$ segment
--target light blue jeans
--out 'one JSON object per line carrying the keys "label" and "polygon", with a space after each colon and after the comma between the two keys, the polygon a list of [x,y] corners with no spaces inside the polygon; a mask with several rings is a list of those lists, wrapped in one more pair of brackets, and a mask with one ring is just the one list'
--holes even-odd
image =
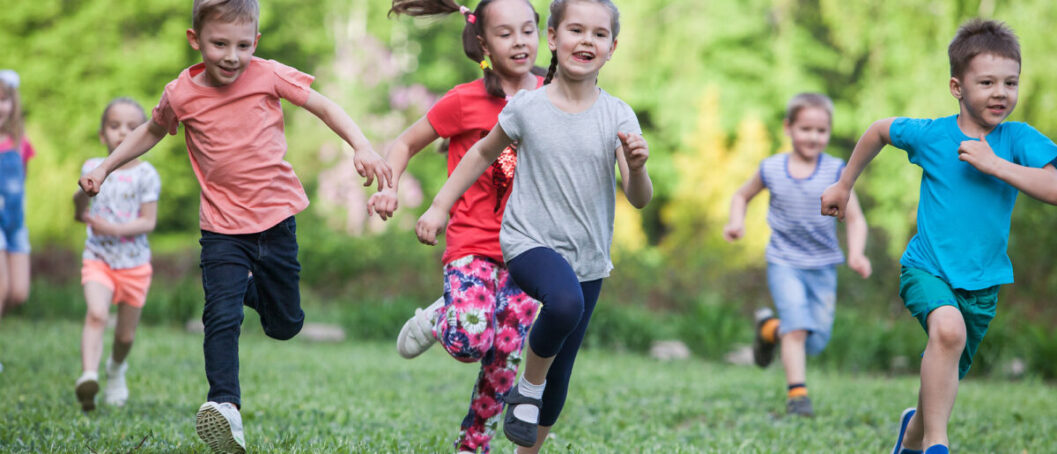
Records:
{"label": "light blue jeans", "polygon": [[837,280],[836,265],[815,269],[805,269],[769,262],[767,270],[768,285],[780,319],[779,336],[798,330],[805,330],[809,333],[804,344],[807,355],[816,355],[822,352],[830,339],[835,311]]}

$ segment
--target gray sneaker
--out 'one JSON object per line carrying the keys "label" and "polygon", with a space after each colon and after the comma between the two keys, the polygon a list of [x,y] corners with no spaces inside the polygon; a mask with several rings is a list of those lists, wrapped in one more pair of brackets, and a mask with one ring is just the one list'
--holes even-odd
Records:
{"label": "gray sneaker", "polygon": [[433,334],[433,328],[438,316],[438,312],[444,305],[444,298],[440,297],[425,309],[418,308],[413,316],[406,321],[398,335],[397,344],[398,353],[407,360],[418,356],[430,348],[437,340]]}
{"label": "gray sneaker", "polygon": [[229,403],[206,402],[199,409],[196,416],[196,432],[203,441],[211,448],[214,453],[235,454],[242,454],[246,452],[241,416],[237,408]]}
{"label": "gray sneaker", "polygon": [[755,311],[754,316],[754,327],[753,358],[755,363],[762,368],[766,368],[773,361],[775,348],[777,344],[776,342],[769,342],[764,339],[761,332],[761,328],[765,322],[775,318],[772,310],[768,308],[760,308]]}
{"label": "gray sneaker", "polygon": [[805,417],[814,417],[812,402],[808,396],[802,396],[787,400],[787,414]]}
{"label": "gray sneaker", "polygon": [[107,383],[104,392],[104,400],[107,405],[115,406],[119,407],[124,406],[128,398],[129,394],[125,378],[125,373],[128,367],[127,361],[117,365],[114,365],[112,358],[108,358],[106,366]]}

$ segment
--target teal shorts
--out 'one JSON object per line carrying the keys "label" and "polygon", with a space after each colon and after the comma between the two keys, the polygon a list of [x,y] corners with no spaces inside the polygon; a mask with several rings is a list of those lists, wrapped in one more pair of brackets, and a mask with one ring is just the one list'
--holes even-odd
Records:
{"label": "teal shorts", "polygon": [[959,379],[964,378],[971,366],[973,357],[989,326],[996,313],[997,302],[1000,286],[995,286],[984,289],[972,291],[952,288],[947,282],[923,270],[904,266],[901,270],[900,281],[900,295],[903,299],[907,308],[928,334],[927,317],[932,311],[942,306],[953,306],[961,312],[966,326],[966,345],[959,362]]}

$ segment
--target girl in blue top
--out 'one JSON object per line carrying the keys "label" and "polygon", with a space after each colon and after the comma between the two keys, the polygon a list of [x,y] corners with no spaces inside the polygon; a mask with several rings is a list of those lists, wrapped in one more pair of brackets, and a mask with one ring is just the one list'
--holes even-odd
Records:
{"label": "girl in blue top", "polygon": [[[773,359],[774,349],[780,339],[782,361],[787,377],[787,412],[794,415],[814,416],[806,385],[806,354],[820,354],[830,338],[836,303],[836,265],[845,261],[837,240],[835,219],[820,215],[820,196],[827,187],[838,179],[844,166],[843,161],[824,153],[829,140],[833,109],[832,101],[822,94],[804,93],[796,96],[789,102],[783,128],[792,141],[792,152],[769,157],[761,163],[759,171],[732,196],[729,224],[724,229],[724,237],[732,243],[743,236],[746,204],[766,187],[771,193],[767,221],[773,231],[766,252],[769,286],[779,317],[775,318],[769,308],[757,310],[753,358],[759,366],[766,367]],[[865,278],[871,274],[871,264],[864,254],[868,226],[854,194],[850,201],[847,221],[848,265]]]}

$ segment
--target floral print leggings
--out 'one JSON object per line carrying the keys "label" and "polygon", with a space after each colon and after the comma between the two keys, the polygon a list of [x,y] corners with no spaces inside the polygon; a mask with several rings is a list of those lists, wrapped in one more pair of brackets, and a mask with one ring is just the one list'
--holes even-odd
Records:
{"label": "floral print leggings", "polygon": [[444,303],[434,326],[434,335],[452,357],[462,362],[481,362],[481,370],[473,391],[469,410],[461,425],[460,435],[455,444],[457,450],[489,452],[489,443],[497,430],[503,409],[503,398],[516,382],[517,370],[522,361],[522,345],[540,305],[519,289],[502,265],[488,258],[471,255],[449,262],[444,268]]}

